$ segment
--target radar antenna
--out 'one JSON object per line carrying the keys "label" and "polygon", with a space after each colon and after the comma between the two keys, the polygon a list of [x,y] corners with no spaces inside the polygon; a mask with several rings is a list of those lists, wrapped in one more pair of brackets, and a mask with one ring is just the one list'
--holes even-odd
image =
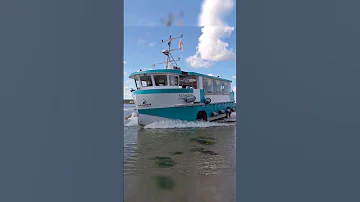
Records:
{"label": "radar antenna", "polygon": [[[168,69],[170,64],[171,65],[172,65],[174,69],[179,69],[176,62],[177,61],[180,61],[180,58],[179,58],[176,60],[173,57],[171,53],[173,51],[178,50],[182,50],[182,48],[181,47],[177,49],[171,49],[171,44],[173,40],[178,39],[183,37],[183,34],[181,34],[181,36],[173,38],[170,34],[170,38],[166,40],[162,40],[162,43],[166,43],[166,41],[168,45],[168,49],[166,50],[164,50],[160,53],[164,53],[163,54],[168,57],[167,58],[166,62],[157,63],[160,64],[166,64],[165,67],[165,69]],[[175,66],[171,64],[174,63],[175,63]]]}

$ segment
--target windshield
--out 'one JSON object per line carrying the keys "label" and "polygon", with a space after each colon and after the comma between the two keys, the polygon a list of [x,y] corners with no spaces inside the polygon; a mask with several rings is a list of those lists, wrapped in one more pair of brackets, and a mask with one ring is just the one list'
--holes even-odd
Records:
{"label": "windshield", "polygon": [[153,86],[151,76],[140,76],[140,82],[142,87],[146,87]]}
{"label": "windshield", "polygon": [[167,79],[167,75],[154,75],[154,78],[155,86],[167,86],[168,84]]}

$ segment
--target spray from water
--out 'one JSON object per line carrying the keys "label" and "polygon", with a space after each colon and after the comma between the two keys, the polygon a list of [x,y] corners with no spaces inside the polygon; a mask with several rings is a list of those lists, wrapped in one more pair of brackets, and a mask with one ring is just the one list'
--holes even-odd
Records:
{"label": "spray from water", "polygon": [[124,125],[127,127],[133,126],[137,126],[138,124],[138,120],[137,113],[133,112],[132,113],[132,114],[124,119],[128,122]]}
{"label": "spray from water", "polygon": [[149,129],[162,129],[181,128],[199,128],[218,127],[227,126],[236,125],[234,124],[211,122],[205,122],[195,121],[191,122],[178,120],[167,120],[165,121],[160,121],[149,124],[144,127],[144,128]]}
{"label": "spray from water", "polygon": [[[158,121],[144,126],[145,129],[164,129],[185,128],[200,128],[217,127],[221,127],[232,126],[236,125],[236,113],[232,113],[231,115],[231,119],[228,120],[231,122],[212,122],[192,121],[171,120]],[[125,126],[127,127],[131,127],[138,126],[138,118],[137,113],[133,112],[132,113],[132,114],[127,117],[126,120]]]}

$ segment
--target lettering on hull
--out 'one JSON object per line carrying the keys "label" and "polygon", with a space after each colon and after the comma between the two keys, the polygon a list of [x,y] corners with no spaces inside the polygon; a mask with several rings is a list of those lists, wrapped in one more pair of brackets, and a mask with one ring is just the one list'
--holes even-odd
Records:
{"label": "lettering on hull", "polygon": [[150,107],[151,105],[151,103],[149,103],[144,99],[142,100],[144,101],[136,106],[141,107]]}
{"label": "lettering on hull", "polygon": [[178,100],[186,100],[184,99],[190,95],[188,94],[178,94]]}

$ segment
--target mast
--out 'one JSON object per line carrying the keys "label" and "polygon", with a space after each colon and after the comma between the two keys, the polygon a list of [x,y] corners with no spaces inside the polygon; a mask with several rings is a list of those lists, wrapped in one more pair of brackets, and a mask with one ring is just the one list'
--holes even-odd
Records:
{"label": "mast", "polygon": [[178,67],[176,61],[181,61],[179,56],[177,60],[175,60],[170,52],[177,50],[182,50],[181,46],[179,49],[171,49],[171,42],[176,39],[182,38],[183,36],[183,34],[182,33],[180,37],[171,38],[173,37],[170,34],[170,38],[166,40],[162,40],[162,43],[166,43],[166,41],[168,45],[168,49],[161,52],[162,53],[167,57],[167,60],[165,62],[157,63],[160,64],[166,64],[165,67],[165,69],[168,69],[170,64],[173,63],[175,63],[175,66],[172,66],[177,69]]}

